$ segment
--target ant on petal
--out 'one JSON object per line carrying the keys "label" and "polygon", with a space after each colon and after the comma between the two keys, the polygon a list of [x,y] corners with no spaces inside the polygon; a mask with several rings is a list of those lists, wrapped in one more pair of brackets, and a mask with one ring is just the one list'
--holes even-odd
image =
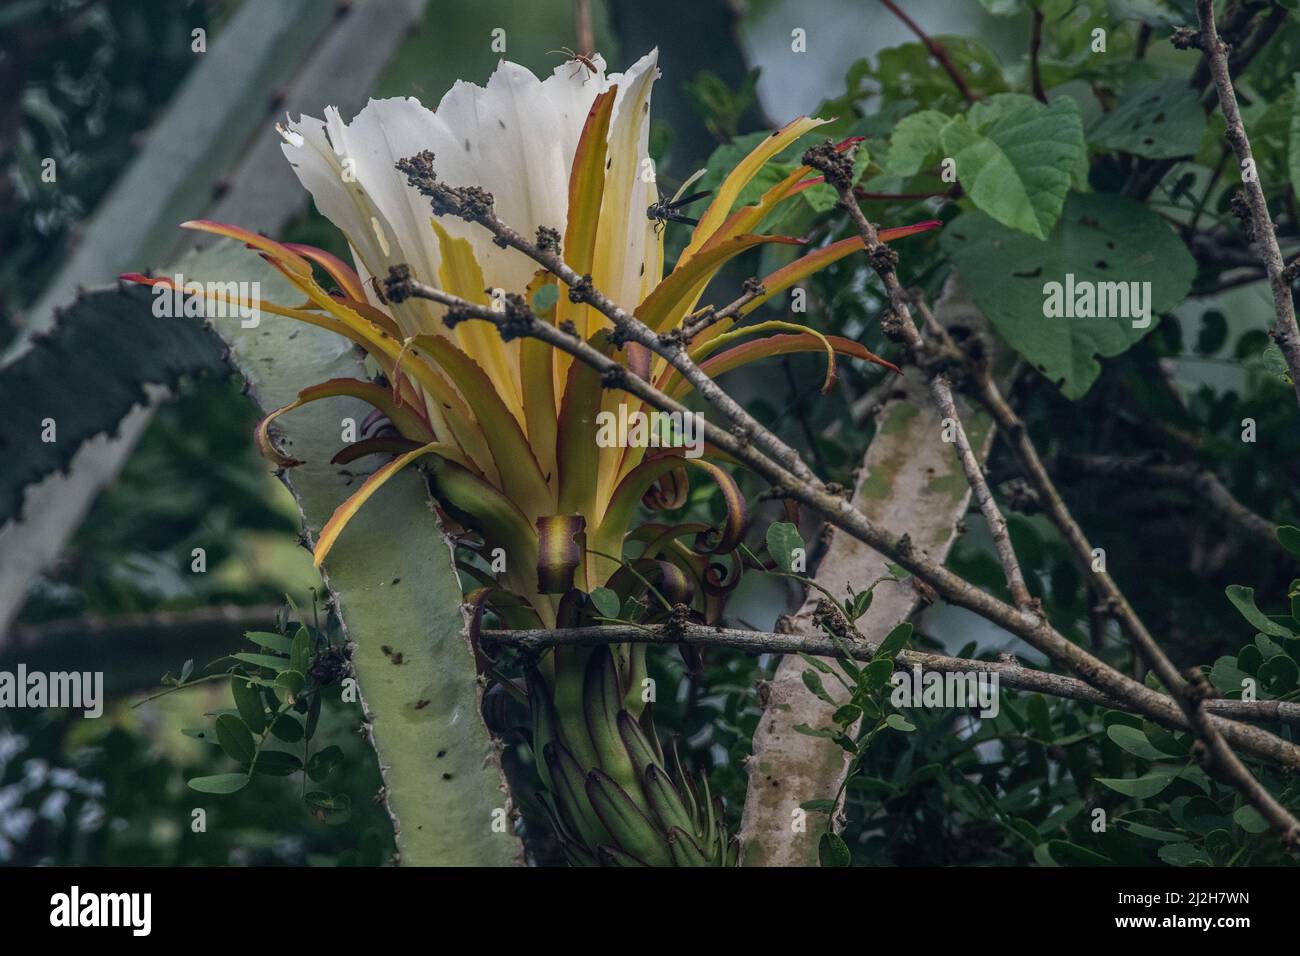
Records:
{"label": "ant on petal", "polygon": [[570,75],[570,79],[576,77],[580,71],[587,71],[583,81],[584,85],[590,77],[600,72],[600,68],[593,58],[597,54],[593,53],[584,54],[579,53],[567,47],[562,47],[555,50],[548,51],[548,53],[565,55],[569,62],[576,63],[577,67]]}

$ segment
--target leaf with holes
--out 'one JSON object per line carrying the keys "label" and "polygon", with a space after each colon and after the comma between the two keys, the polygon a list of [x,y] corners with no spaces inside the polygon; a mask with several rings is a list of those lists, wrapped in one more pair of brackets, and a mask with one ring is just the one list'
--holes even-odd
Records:
{"label": "leaf with holes", "polygon": [[[1117,194],[1070,194],[1060,220],[1045,243],[1005,227],[978,211],[961,215],[944,230],[940,242],[954,260],[966,289],[1003,338],[1071,399],[1083,397],[1102,370],[1098,358],[1122,354],[1155,326],[1156,317],[1181,303],[1190,288],[1197,266],[1183,243],[1157,214]],[[1091,311],[1108,317],[1082,317]],[[1135,317],[1144,311],[1150,320]]]}

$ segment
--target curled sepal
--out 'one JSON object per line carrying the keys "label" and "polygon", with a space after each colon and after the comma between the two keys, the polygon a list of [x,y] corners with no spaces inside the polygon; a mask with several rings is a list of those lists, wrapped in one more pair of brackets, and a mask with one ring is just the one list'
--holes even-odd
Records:
{"label": "curled sepal", "polygon": [[330,463],[339,465],[348,464],[363,457],[374,454],[398,455],[418,448],[422,443],[397,436],[378,436],[351,443],[339,451],[330,459]]}
{"label": "curled sepal", "polygon": [[593,550],[609,554],[619,554],[634,511],[651,485],[674,468],[691,467],[703,470],[713,479],[722,493],[727,513],[722,532],[707,553],[729,552],[737,547],[745,531],[748,513],[746,503],[736,482],[725,470],[704,459],[691,459],[674,453],[656,457],[643,462],[624,476],[614,491],[602,522],[594,537]]}
{"label": "curled sepal", "polygon": [[538,546],[537,574],[539,594],[564,594],[574,587],[574,576],[583,561],[586,520],[583,515],[548,515],[537,518]]}
{"label": "curled sepal", "polygon": [[255,443],[260,452],[281,467],[292,467],[303,463],[280,452],[271,439],[269,429],[273,421],[283,414],[315,401],[335,396],[350,396],[366,402],[386,416],[404,437],[422,444],[434,441],[433,432],[419,416],[409,408],[399,406],[395,401],[390,390],[373,383],[351,378],[336,378],[303,389],[295,401],[270,412],[257,423],[254,430]]}

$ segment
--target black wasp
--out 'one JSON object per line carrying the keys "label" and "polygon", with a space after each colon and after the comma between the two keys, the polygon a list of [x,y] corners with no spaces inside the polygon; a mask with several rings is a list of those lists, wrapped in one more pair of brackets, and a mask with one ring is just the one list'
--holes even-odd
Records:
{"label": "black wasp", "polygon": [[685,181],[671,199],[665,200],[663,194],[659,192],[659,200],[647,208],[647,218],[657,223],[656,231],[661,231],[667,222],[678,222],[694,226],[698,224],[698,219],[683,215],[681,210],[690,204],[711,194],[712,190],[698,191],[684,196],[685,191],[705,173],[706,169],[700,169]]}

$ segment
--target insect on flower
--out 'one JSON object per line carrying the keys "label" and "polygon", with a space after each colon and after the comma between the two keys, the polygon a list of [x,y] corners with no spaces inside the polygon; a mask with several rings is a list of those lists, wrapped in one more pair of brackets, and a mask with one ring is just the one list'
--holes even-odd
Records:
{"label": "insect on flower", "polygon": [[569,78],[576,77],[580,71],[585,71],[584,83],[591,77],[601,72],[602,67],[595,62],[593,58],[596,54],[592,53],[583,54],[566,47],[548,51],[549,54],[559,54],[564,55],[568,58],[568,62],[576,63],[577,66]]}
{"label": "insect on flower", "polygon": [[682,214],[680,210],[692,203],[712,194],[712,190],[699,191],[684,195],[685,191],[708,171],[702,168],[698,170],[684,182],[671,199],[665,200],[662,193],[658,193],[660,198],[646,209],[647,218],[656,222],[656,232],[661,232],[668,221],[677,222],[697,227],[699,220]]}

